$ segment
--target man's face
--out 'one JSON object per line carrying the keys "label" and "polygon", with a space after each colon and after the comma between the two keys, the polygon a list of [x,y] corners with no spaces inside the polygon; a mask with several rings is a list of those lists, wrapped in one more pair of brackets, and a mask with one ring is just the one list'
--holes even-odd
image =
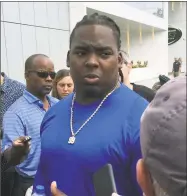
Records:
{"label": "man's face", "polygon": [[54,70],[54,66],[52,62],[49,58],[41,56],[37,56],[33,61],[33,65],[26,75],[26,78],[27,84],[34,94],[43,96],[49,94],[52,89],[52,83],[55,75]]}
{"label": "man's face", "polygon": [[177,62],[177,58],[174,58],[174,61]]}
{"label": "man's face", "polygon": [[104,91],[109,90],[113,88],[117,82],[118,78],[118,70],[120,66],[122,59],[119,54],[117,46],[117,42],[112,30],[108,27],[99,25],[84,25],[86,26],[81,26],[76,29],[74,36],[72,40],[71,47],[68,57],[68,63],[70,66],[71,75],[75,84],[75,89],[80,89],[85,92],[91,93],[94,97],[98,95]]}

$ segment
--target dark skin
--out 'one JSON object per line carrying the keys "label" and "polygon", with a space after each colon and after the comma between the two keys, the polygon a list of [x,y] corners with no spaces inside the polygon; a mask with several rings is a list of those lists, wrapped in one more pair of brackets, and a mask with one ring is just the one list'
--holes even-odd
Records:
{"label": "dark skin", "polygon": [[155,196],[154,188],[151,177],[150,173],[147,166],[146,165],[143,159],[140,159],[137,163],[136,170],[137,176],[137,180],[142,190],[146,196]]}
{"label": "dark skin", "polygon": [[70,50],[68,53],[67,63],[70,67],[70,71],[75,85],[76,93],[76,101],[81,104],[88,104],[104,98],[116,85],[118,81],[118,71],[122,63],[122,58],[117,46],[117,41],[112,29],[106,26],[98,25],[84,25],[86,26],[81,26],[76,29],[71,45]]}
{"label": "dark skin", "polygon": [[38,98],[42,101],[44,105],[44,109],[46,110],[49,108],[49,104],[46,95],[47,95],[51,92],[52,88],[52,83],[53,81],[51,77],[49,75],[47,78],[43,78],[39,77],[35,71],[41,71],[54,72],[54,65],[52,61],[48,58],[43,56],[38,56],[33,60],[33,64],[30,69],[30,70],[35,72],[28,72],[26,71],[25,75],[27,86],[27,90],[32,94]]}
{"label": "dark skin", "polygon": [[25,158],[28,153],[29,153],[30,149],[30,142],[25,142],[26,137],[22,136],[23,137],[20,137],[14,141],[13,142],[11,147],[10,147],[6,150],[4,152],[5,159],[6,159],[8,164],[10,165],[8,166],[15,166],[21,163]]}

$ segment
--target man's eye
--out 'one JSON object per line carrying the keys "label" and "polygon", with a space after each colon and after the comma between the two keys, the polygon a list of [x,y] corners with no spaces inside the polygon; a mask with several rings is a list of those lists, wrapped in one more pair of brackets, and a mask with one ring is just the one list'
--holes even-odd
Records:
{"label": "man's eye", "polygon": [[85,55],[85,52],[77,52],[75,53],[79,56],[81,56]]}
{"label": "man's eye", "polygon": [[105,57],[107,57],[112,54],[108,52],[105,52],[100,54],[102,55],[100,56]]}

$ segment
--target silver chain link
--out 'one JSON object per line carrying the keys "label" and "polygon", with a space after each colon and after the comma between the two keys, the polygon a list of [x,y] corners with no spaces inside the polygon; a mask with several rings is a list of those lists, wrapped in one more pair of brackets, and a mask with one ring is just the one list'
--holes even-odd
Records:
{"label": "silver chain link", "polygon": [[95,115],[101,107],[107,98],[114,92],[118,85],[118,82],[114,89],[105,96],[99,105],[95,110],[91,116],[90,114],[90,116],[82,125],[74,134],[73,127],[73,112],[74,104],[76,96],[76,92],[74,95],[72,101],[71,110],[70,125],[71,132],[72,136],[73,136],[75,137],[82,129]]}

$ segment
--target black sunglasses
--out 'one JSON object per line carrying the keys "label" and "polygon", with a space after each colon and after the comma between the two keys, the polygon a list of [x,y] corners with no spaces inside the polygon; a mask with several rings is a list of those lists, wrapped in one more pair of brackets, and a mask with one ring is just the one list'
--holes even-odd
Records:
{"label": "black sunglasses", "polygon": [[54,79],[56,75],[56,73],[54,72],[40,71],[29,71],[27,72],[32,72],[37,74],[38,77],[43,78],[47,78],[49,76],[52,78],[50,79]]}

